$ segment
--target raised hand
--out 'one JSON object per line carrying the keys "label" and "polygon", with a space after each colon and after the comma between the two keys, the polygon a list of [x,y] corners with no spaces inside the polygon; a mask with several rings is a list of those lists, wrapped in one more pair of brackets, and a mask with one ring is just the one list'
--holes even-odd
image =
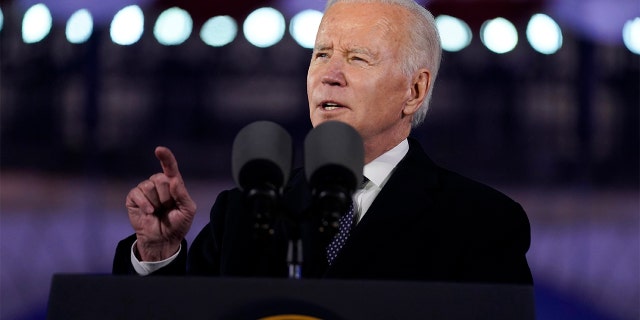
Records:
{"label": "raised hand", "polygon": [[137,250],[138,258],[142,261],[158,261],[166,259],[176,253],[181,242],[185,237],[191,226],[196,210],[196,204],[190,197],[178,168],[176,159],[172,152],[166,147],[156,147],[155,154],[160,163],[164,172],[154,174],[148,179],[141,182],[129,192],[126,198],[126,204],[129,218],[137,237]]}

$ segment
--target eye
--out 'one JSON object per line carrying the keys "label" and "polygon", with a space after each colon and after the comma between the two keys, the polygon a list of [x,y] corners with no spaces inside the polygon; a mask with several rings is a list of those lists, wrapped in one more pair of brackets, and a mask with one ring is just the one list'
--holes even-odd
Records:
{"label": "eye", "polygon": [[350,59],[351,61],[367,63],[368,61],[365,57],[358,55],[354,55],[350,57]]}
{"label": "eye", "polygon": [[322,59],[327,58],[329,57],[328,53],[324,52],[317,52],[316,54],[315,52],[314,58],[317,59]]}

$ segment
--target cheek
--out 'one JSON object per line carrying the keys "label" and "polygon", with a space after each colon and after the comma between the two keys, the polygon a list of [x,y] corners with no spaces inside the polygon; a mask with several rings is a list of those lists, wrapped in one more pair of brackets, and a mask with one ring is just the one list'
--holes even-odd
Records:
{"label": "cheek", "polygon": [[311,97],[314,90],[317,86],[316,87],[318,80],[317,82],[317,77],[316,77],[314,72],[310,70],[307,75],[306,83],[307,93],[309,98]]}
{"label": "cheek", "polygon": [[373,85],[366,88],[367,89],[362,91],[367,93],[363,95],[363,99],[369,104],[378,108],[378,113],[385,109],[389,108],[391,103],[396,103],[398,100],[398,91],[390,87],[389,83],[386,83],[386,81],[376,81]]}
{"label": "cheek", "polygon": [[395,104],[403,104],[410,95],[411,89],[405,82],[404,78],[397,78],[395,79],[390,79],[383,84],[379,89],[379,93],[380,97],[386,100]]}
{"label": "cheek", "polygon": [[312,81],[312,75],[310,70],[307,75],[306,82],[307,93],[310,93],[311,91],[312,85],[311,87]]}

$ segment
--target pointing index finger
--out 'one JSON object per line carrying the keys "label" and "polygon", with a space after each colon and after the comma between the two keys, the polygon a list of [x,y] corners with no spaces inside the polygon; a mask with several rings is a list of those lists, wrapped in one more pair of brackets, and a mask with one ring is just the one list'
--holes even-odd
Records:
{"label": "pointing index finger", "polygon": [[158,146],[155,150],[155,154],[157,159],[159,160],[163,170],[163,172],[167,177],[171,178],[180,176],[180,173],[178,167],[177,161],[171,150],[167,148],[162,146]]}

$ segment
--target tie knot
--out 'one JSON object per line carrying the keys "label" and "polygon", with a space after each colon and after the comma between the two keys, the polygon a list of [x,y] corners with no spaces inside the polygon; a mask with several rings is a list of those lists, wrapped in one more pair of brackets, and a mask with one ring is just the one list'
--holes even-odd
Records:
{"label": "tie knot", "polygon": [[359,190],[360,189],[364,188],[366,184],[370,181],[367,177],[363,176],[363,178],[359,186]]}

